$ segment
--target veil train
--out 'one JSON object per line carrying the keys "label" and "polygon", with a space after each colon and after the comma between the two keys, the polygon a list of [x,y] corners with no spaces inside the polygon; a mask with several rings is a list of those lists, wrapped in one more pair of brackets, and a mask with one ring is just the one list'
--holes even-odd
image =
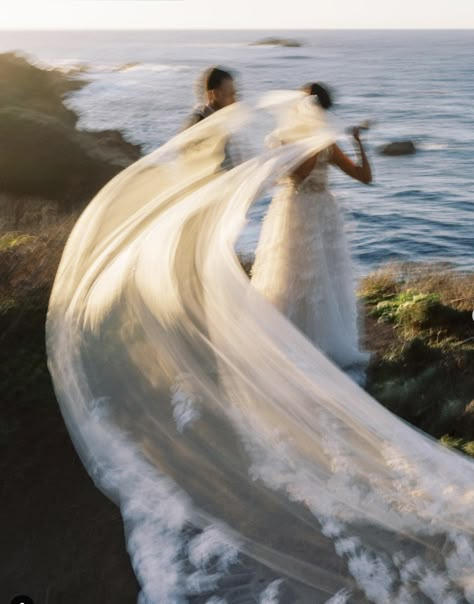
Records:
{"label": "veil train", "polygon": [[227,138],[249,123],[262,110],[278,110],[300,99],[291,91],[267,96],[257,110],[238,103],[217,112],[178,135],[116,176],[96,195],[78,221],[66,245],[51,296],[46,325],[48,363],[62,414],[79,456],[99,489],[121,507],[128,549],[141,589],[141,604],[280,602],[317,603],[369,602],[399,604],[474,602],[474,465],[468,458],[448,449],[383,408],[308,341],[306,337],[252,288],[233,249],[251,204],[303,160],[332,142],[333,134],[326,130],[302,130],[291,144],[276,146],[227,172],[219,171]]}

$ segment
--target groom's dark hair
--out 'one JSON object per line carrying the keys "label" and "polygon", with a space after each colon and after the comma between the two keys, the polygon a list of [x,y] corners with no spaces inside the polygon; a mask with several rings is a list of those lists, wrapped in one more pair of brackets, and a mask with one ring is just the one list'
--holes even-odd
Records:
{"label": "groom's dark hair", "polygon": [[205,90],[213,90],[219,87],[224,80],[228,79],[233,80],[233,77],[230,72],[220,68],[216,66],[207,69],[205,75]]}
{"label": "groom's dark hair", "polygon": [[309,94],[313,96],[317,96],[320,105],[325,109],[329,109],[333,104],[330,92],[326,87],[319,83],[306,83],[302,88]]}

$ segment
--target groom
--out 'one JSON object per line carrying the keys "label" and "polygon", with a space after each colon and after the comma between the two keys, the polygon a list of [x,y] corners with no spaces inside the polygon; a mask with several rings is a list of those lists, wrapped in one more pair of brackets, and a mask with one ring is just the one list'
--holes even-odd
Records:
{"label": "groom", "polygon": [[216,111],[236,102],[236,90],[233,77],[229,72],[217,67],[210,67],[204,72],[203,77],[204,90],[199,92],[205,93],[208,100],[207,104],[204,104],[195,108],[184,124],[182,130],[186,129],[190,127]]}
{"label": "groom", "polygon": [[[202,75],[201,85],[203,89],[198,91],[198,94],[204,94],[207,98],[207,103],[196,106],[181,128],[182,131],[194,125],[219,110],[236,102],[236,89],[234,79],[231,73],[218,67],[214,66],[207,69]],[[225,156],[220,167],[223,169],[230,169],[241,162],[240,157],[235,148],[231,150],[229,141],[225,146],[224,152]]]}

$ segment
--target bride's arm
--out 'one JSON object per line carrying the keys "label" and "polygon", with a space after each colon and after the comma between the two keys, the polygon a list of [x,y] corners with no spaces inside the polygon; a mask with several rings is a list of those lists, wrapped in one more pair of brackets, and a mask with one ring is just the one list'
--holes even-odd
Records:
{"label": "bride's arm", "polygon": [[354,131],[354,138],[358,144],[359,153],[361,164],[359,165],[355,164],[336,144],[333,145],[330,163],[338,167],[351,177],[365,184],[368,184],[372,182],[372,174],[370,164],[366,156],[357,128]]}

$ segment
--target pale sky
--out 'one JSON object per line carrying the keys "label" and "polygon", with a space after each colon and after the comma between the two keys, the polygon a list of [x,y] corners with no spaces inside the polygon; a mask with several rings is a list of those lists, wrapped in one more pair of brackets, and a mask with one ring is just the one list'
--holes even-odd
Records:
{"label": "pale sky", "polygon": [[0,29],[306,29],[337,28],[474,28],[474,0],[239,0],[56,0],[0,0]]}

